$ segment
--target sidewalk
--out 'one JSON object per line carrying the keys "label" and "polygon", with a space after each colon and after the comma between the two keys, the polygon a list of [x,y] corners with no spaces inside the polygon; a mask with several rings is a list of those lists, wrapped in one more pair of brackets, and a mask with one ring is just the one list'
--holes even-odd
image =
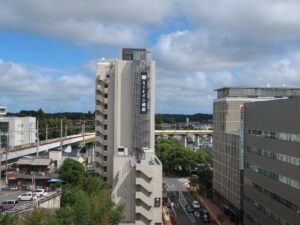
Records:
{"label": "sidewalk", "polygon": [[[217,220],[217,216],[220,214],[224,214],[218,206],[210,200],[200,195],[195,191],[193,191],[189,189],[189,190],[194,197],[207,209],[210,214],[212,220],[211,223],[213,225],[221,225],[221,223]],[[225,216],[225,219],[222,225],[233,225],[233,223],[231,223],[229,217],[227,216]]]}

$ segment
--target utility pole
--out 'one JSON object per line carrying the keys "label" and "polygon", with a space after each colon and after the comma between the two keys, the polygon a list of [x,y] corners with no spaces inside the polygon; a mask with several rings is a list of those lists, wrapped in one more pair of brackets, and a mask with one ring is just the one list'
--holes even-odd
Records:
{"label": "utility pole", "polygon": [[48,140],[48,124],[46,124],[46,129],[45,133],[46,137],[46,140]]}
{"label": "utility pole", "polygon": [[86,143],[84,142],[85,134],[85,120],[83,120],[82,125],[82,133],[83,139],[83,143]]}
{"label": "utility pole", "polygon": [[8,148],[5,148],[6,160],[6,166],[5,164],[6,170],[5,168],[6,174],[6,185],[8,183],[8,179],[7,175],[8,169]]}
{"label": "utility pole", "polygon": [[37,119],[37,132],[36,136],[37,134],[37,140],[36,138],[37,142],[37,149],[36,156],[39,156],[39,122]]}
{"label": "utility pole", "polygon": [[65,137],[67,137],[67,130],[68,128],[66,124],[65,125]]}
{"label": "utility pole", "polygon": [[62,118],[61,116],[60,123],[60,149],[62,152],[62,143],[63,129],[63,123]]}

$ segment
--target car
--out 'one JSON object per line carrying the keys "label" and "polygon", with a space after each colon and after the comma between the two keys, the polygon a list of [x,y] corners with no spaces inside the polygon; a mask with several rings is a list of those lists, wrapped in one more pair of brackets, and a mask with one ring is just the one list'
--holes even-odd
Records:
{"label": "car", "polygon": [[202,208],[200,211],[201,218],[205,213],[206,215],[208,212],[206,208]]}
{"label": "car", "polygon": [[5,200],[1,203],[0,208],[1,212],[12,209],[15,207],[18,202],[17,200]]}
{"label": "car", "polygon": [[201,219],[204,221],[202,222],[209,223],[210,221],[210,217],[209,213],[207,213],[203,215]]}
{"label": "car", "polygon": [[192,205],[194,209],[200,209],[200,206],[198,202],[197,201],[193,201]]}
{"label": "car", "polygon": [[47,193],[45,189],[37,189],[34,191],[34,195],[36,195],[38,197],[43,197],[47,196]]}
{"label": "car", "polygon": [[193,213],[194,211],[194,209],[190,206],[188,205],[186,208],[187,213]]}
{"label": "car", "polygon": [[18,200],[21,201],[29,201],[36,200],[36,196],[31,192],[27,192],[27,193],[22,194],[18,196]]}

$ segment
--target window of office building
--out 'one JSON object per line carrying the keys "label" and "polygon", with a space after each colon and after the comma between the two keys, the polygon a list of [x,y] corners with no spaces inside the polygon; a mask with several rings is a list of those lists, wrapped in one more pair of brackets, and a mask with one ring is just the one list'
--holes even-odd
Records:
{"label": "window of office building", "polygon": [[265,157],[288,163],[293,165],[300,166],[300,158],[292,156],[279,153],[274,152],[269,150],[253,147],[251,147],[247,146],[246,151],[249,152]]}
{"label": "window of office building", "polygon": [[265,169],[254,164],[252,164],[248,162],[246,162],[246,168],[248,168],[257,173],[270,178],[276,181],[278,181],[282,183],[290,186],[299,190],[300,190],[300,181],[295,180],[289,177],[276,173]]}

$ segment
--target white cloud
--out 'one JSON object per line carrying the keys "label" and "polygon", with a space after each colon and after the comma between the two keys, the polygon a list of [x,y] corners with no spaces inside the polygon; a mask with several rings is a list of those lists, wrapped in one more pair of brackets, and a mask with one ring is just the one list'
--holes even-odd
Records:
{"label": "white cloud", "polygon": [[4,0],[0,0],[1,7],[0,10],[0,25],[11,29],[39,34],[65,39],[80,43],[95,43],[117,45],[131,45],[144,43],[145,39],[146,31],[142,26],[158,26],[164,23],[164,19],[174,13],[173,6],[173,0],[160,1],[160,0],[147,1],[131,0],[119,0],[115,1],[105,0],[91,0],[87,1],[73,0],[66,0],[62,1],[56,0],[49,1],[31,0],[24,1],[20,0],[14,0],[8,1]]}
{"label": "white cloud", "polygon": [[[49,75],[45,76],[41,71],[34,71],[23,65],[11,62],[0,60],[0,94],[2,98],[2,103],[7,105],[10,111],[14,111],[22,109],[35,109],[42,107],[55,111],[65,110],[66,111],[76,111],[94,109],[94,78],[90,76],[85,76],[81,74],[69,75],[62,75],[58,77],[50,76]],[[83,106],[82,102],[86,100],[87,97],[89,104]]]}
{"label": "white cloud", "polygon": [[176,70],[194,71],[201,70],[215,70],[232,68],[259,61],[268,57],[275,57],[280,43],[270,40],[254,40],[250,37],[242,37],[229,34],[211,32],[206,30],[195,30],[190,31],[176,32],[161,36],[156,44],[153,48],[153,54],[161,67]]}
{"label": "white cloud", "polygon": [[281,38],[299,38],[300,36],[299,26],[300,22],[300,2],[297,0],[251,0],[253,1],[242,0],[238,1],[234,0],[205,0],[201,1],[195,0],[189,0],[185,1],[179,1],[180,7],[184,14],[193,21],[196,25],[201,24],[220,31],[227,32],[231,32],[245,36],[250,35],[255,38],[268,36],[268,37]]}
{"label": "white cloud", "polygon": [[212,112],[212,101],[216,96],[215,89],[227,86],[261,87],[266,87],[268,83],[272,87],[300,87],[300,51],[297,52],[275,60],[271,60],[248,65],[241,67],[237,70],[201,71],[195,72],[171,71],[158,69],[157,74],[157,104],[156,108],[157,112],[165,113],[170,112],[170,107],[172,113],[183,113]]}

